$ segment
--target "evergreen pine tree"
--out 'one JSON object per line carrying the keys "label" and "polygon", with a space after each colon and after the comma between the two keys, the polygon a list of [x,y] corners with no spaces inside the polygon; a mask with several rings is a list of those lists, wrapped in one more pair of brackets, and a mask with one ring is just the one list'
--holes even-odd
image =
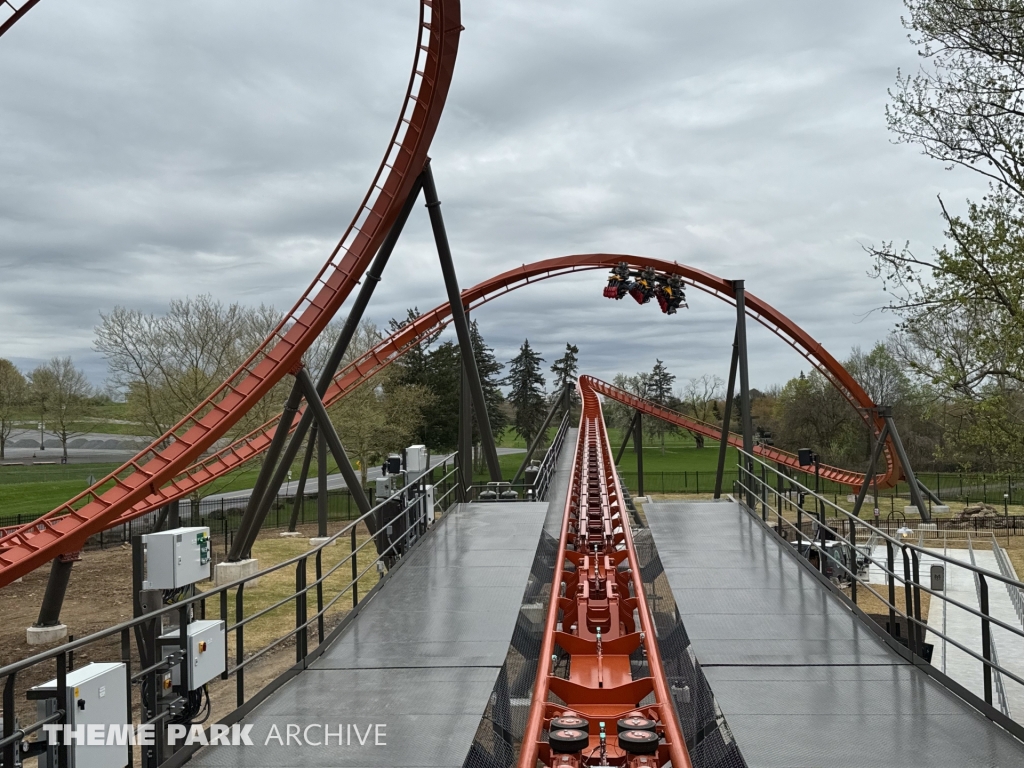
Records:
{"label": "evergreen pine tree", "polygon": [[502,382],[511,388],[507,399],[513,407],[515,415],[513,425],[516,432],[528,442],[537,434],[543,422],[545,415],[544,377],[541,373],[541,364],[545,361],[530,346],[528,340],[524,340],[518,355],[509,364],[509,376]]}
{"label": "evergreen pine tree", "polygon": [[555,376],[553,388],[556,393],[560,392],[565,386],[571,386],[575,383],[578,373],[578,346],[567,343],[565,354],[554,362],[550,369]]}
{"label": "evergreen pine tree", "polygon": [[[496,439],[508,425],[508,419],[503,406],[506,399],[500,389],[501,379],[497,377],[503,372],[504,365],[495,358],[492,347],[487,346],[480,333],[477,322],[473,320],[470,325],[470,333],[476,362],[481,381],[485,401],[492,432]],[[474,444],[479,443],[479,432],[474,424]]]}
{"label": "evergreen pine tree", "polygon": [[[660,359],[656,359],[656,364],[647,378],[647,398],[657,404],[671,408],[676,405],[672,392],[672,386],[677,376],[670,373]],[[660,438],[662,453],[665,453],[665,434],[675,429],[659,419],[645,419],[644,422],[648,432],[654,437]]]}

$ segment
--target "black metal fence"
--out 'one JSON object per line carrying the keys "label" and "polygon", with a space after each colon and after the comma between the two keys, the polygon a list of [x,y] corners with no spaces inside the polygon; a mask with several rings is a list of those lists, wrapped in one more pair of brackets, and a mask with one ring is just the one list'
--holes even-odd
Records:
{"label": "black metal fence", "polygon": [[[991,475],[960,473],[926,473],[916,474],[920,481],[946,503],[950,501],[967,504],[982,502],[1001,508],[1002,504],[1017,505],[1024,503],[1024,475]],[[644,493],[710,493],[714,491],[716,473],[712,470],[690,471],[644,471]],[[909,487],[901,481],[895,489],[881,490],[879,494],[880,508],[889,511],[900,509],[902,500],[909,500]],[[836,501],[852,493],[850,487],[822,479],[820,484],[821,494]],[[620,471],[622,482],[634,490],[638,487],[638,473],[634,471]],[[808,487],[814,488],[814,475],[796,471],[794,479]],[[722,488],[729,489],[738,478],[737,471],[725,471]]]}

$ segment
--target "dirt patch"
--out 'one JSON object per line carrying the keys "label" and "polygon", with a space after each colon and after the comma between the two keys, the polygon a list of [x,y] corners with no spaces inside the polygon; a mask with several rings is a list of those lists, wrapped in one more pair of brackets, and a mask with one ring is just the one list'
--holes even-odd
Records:
{"label": "dirt patch", "polygon": [[[61,616],[72,637],[82,638],[132,619],[132,557],[130,545],[116,548],[83,552],[81,561],[75,564]],[[26,644],[25,629],[36,621],[49,574],[49,568],[42,568],[0,591],[0,667],[49,650]],[[295,663],[295,639],[289,636],[259,658],[245,666],[245,695],[246,701]],[[295,628],[295,604],[291,600],[246,625],[245,644],[246,659]],[[277,529],[262,533],[253,549],[262,569],[308,551],[308,537],[316,535],[316,525],[299,526],[300,538],[281,538]],[[244,616],[252,615],[293,594],[295,586],[295,566],[287,566],[263,578],[258,586],[245,589]],[[346,561],[331,576],[326,573],[350,553],[350,540],[346,536],[337,546],[324,548],[321,567],[325,577],[323,598],[326,605],[352,581],[351,565]],[[25,690],[56,677],[56,661],[48,661],[16,675],[17,716],[23,725],[36,720],[35,703],[26,699]],[[359,596],[361,600],[380,579],[373,564],[377,556],[364,525],[357,529]],[[115,636],[98,641],[74,653],[72,661],[75,669],[92,662],[121,660],[121,637]],[[209,684],[212,714],[208,722],[215,722],[237,707],[235,676],[227,680],[216,679]],[[326,613],[323,628],[325,638],[352,609],[351,594],[343,594]],[[228,625],[237,621],[235,591],[228,598]],[[314,622],[309,629],[308,649],[312,650],[318,645],[318,627]],[[138,686],[132,689],[136,723],[142,720]],[[134,637],[130,640],[133,672],[141,669]],[[206,606],[207,619],[220,617],[219,599]],[[236,664],[235,632],[229,634],[229,664]],[[316,592],[309,592],[308,615],[313,617],[317,610]],[[307,584],[315,580],[315,560],[311,557],[307,562]],[[199,590],[211,588],[212,582],[205,582]]]}

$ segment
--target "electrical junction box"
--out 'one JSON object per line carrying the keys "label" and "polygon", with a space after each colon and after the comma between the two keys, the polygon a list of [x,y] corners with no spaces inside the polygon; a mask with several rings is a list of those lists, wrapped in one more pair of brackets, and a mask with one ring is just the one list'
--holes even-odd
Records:
{"label": "electrical junction box", "polygon": [[426,485],[425,488],[424,501],[426,509],[425,510],[425,518],[428,526],[432,525],[435,521],[435,513],[434,506],[435,502],[434,485]]}
{"label": "electrical junction box", "polygon": [[[92,663],[66,674],[67,701],[62,707],[57,700],[57,680],[52,680],[29,690],[28,698],[38,700],[38,714],[41,720],[61,708],[65,709],[69,726],[82,727],[82,738],[68,744],[69,768],[124,768],[128,763],[128,750],[127,741],[122,745],[84,744],[91,726],[106,742],[111,726],[129,727],[125,664],[121,663]],[[57,768],[57,744],[51,744],[39,758],[39,768]]]}
{"label": "electrical junction box", "polygon": [[210,529],[206,527],[183,527],[175,529],[148,534],[141,537],[146,549],[146,578],[143,582],[143,589],[175,589],[210,579]]}
{"label": "electrical junction box", "polygon": [[421,474],[429,469],[429,455],[426,446],[422,445],[412,445],[406,451],[406,470],[408,474],[413,475]]}
{"label": "electrical junction box", "polygon": [[375,479],[375,500],[379,502],[391,497],[394,493],[394,475],[386,475]]}
{"label": "electrical junction box", "polygon": [[930,587],[932,591],[945,591],[945,569],[943,564],[934,564],[930,566]]}
{"label": "electrical junction box", "polygon": [[[226,651],[225,623],[221,620],[201,620],[187,624],[187,656],[180,664],[171,668],[172,685],[180,685],[180,673],[183,668],[187,670],[186,683],[188,690],[196,690],[225,671]],[[173,641],[174,645],[162,644],[162,653],[163,659],[178,650],[179,632],[176,630],[161,636],[160,641]]]}

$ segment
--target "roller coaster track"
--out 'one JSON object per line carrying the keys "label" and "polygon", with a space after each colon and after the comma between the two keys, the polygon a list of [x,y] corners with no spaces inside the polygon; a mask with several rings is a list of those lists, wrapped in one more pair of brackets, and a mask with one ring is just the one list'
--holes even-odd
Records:
{"label": "roller coaster track", "polygon": [[[698,420],[625,391],[598,379],[588,376],[584,376],[587,386],[602,395],[643,413],[695,433],[718,440],[721,436],[721,427]],[[859,488],[864,482],[865,474],[823,464],[820,467],[820,477],[853,488]],[[755,445],[754,453],[763,458],[791,468],[805,470],[799,463],[797,455],[769,446]],[[730,445],[743,449],[743,436],[731,432],[727,438]],[[890,487],[886,483],[887,478],[879,474],[879,487]]]}
{"label": "roller coaster track", "polygon": [[[302,356],[327,325],[358,282],[395,221],[427,159],[428,150],[442,112],[453,73],[461,29],[459,0],[421,0],[416,53],[404,105],[384,158],[351,224],[305,293],[258,349],[205,401],[138,456],[73,499],[29,525],[21,527],[0,539],[0,584],[5,584],[45,563],[57,553],[79,548],[89,536],[109,526],[128,510],[152,496],[204,454],[287,374],[296,372],[302,364]],[[18,11],[18,18],[28,10],[28,3]]]}
{"label": "roller coaster track", "polygon": [[[629,526],[623,493],[618,481],[599,399],[586,377],[578,385],[582,398],[582,412],[556,558],[556,569],[531,705],[518,764],[519,768],[535,768],[538,759],[546,766],[617,765],[639,766],[687,768],[691,765],[664,671]],[[642,649],[647,657],[646,669],[635,670],[629,656]]]}
{"label": "roller coaster track", "polygon": [[4,34],[34,6],[40,1],[38,0],[26,0],[20,4],[16,3],[11,0],[0,0],[0,19],[4,19],[0,24],[0,37]]}
{"label": "roller coaster track", "polygon": [[[688,266],[663,260],[619,254],[583,254],[543,260],[507,271],[464,291],[463,300],[468,308],[474,309],[508,293],[544,280],[580,272],[609,269],[622,260],[637,268],[649,266],[661,271],[680,275],[687,284],[729,303],[735,303],[731,282]],[[277,419],[273,419],[228,446],[190,465],[166,485],[131,505],[121,507],[118,516],[106,518],[104,527],[113,527],[187,495],[260,455],[269,445]],[[835,358],[790,319],[748,291],[745,302],[747,314],[784,340],[832,382],[876,432],[881,428],[869,410],[874,405],[870,398]],[[424,314],[383,340],[372,349],[339,371],[324,396],[325,404],[332,404],[393,362],[429,335],[450,322],[450,306],[444,304]],[[891,446],[886,444],[887,469],[879,478],[879,487],[889,487],[899,479],[899,467]],[[24,571],[9,569],[0,557],[0,586],[9,583]],[[49,558],[74,549],[79,545],[57,540],[49,549]],[[19,531],[32,531],[43,519],[55,518],[78,500],[80,496]],[[827,476],[837,480],[845,474],[853,485],[864,476],[835,468],[835,474]],[[794,457],[779,451],[779,461],[789,466],[799,466]],[[102,527],[88,527],[88,536],[99,531]],[[0,548],[6,544],[9,536],[0,540]],[[602,393],[614,398],[610,391]]]}

